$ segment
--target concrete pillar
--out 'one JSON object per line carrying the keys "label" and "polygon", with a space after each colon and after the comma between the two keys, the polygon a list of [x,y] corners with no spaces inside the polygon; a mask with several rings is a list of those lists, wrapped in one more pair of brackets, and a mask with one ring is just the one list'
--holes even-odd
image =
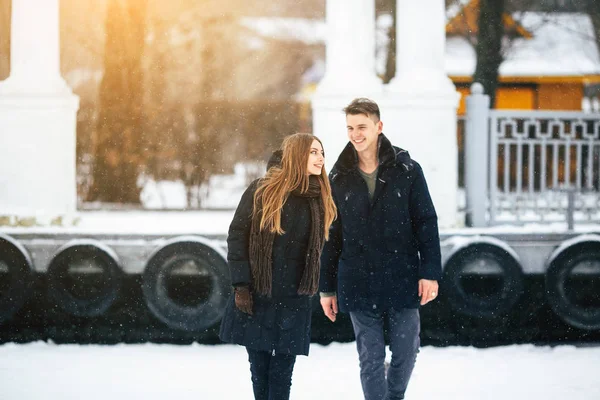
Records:
{"label": "concrete pillar", "polygon": [[313,133],[323,141],[326,154],[326,167],[329,171],[348,141],[345,126],[345,117],[341,110],[355,97],[370,97],[376,100],[381,97],[382,84],[375,71],[375,0],[327,0],[326,11],[326,74],[320,83],[312,100],[313,116]]}
{"label": "concrete pillar", "polygon": [[486,212],[489,193],[488,172],[490,166],[489,153],[489,115],[490,97],[483,93],[483,86],[479,83],[474,83],[471,87],[471,93],[466,99],[465,151],[465,180],[466,202],[466,225],[470,227],[483,227],[488,225],[486,221]]}
{"label": "concrete pillar", "polygon": [[460,96],[445,72],[444,64],[445,34],[445,8],[443,0],[397,0],[397,34],[396,38],[397,50],[396,76],[384,90],[384,100],[380,102],[384,132],[391,140],[394,145],[407,149],[413,158],[418,161],[423,168],[439,218],[440,227],[455,227],[463,224],[458,217],[457,207],[458,179],[458,155],[456,129],[456,113]]}
{"label": "concrete pillar", "polygon": [[0,206],[3,214],[63,214],[76,210],[75,146],[76,140],[76,115],[80,102],[60,75],[59,50],[59,0],[13,0],[12,7],[11,42],[11,73],[8,79],[0,83]]}

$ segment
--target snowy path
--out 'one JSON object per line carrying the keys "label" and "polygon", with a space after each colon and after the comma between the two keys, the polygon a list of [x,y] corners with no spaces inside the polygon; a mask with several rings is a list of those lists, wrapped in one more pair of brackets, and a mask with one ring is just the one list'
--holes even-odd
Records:
{"label": "snowy path", "polygon": [[[24,345],[8,344],[0,346],[0,400],[122,400],[141,399],[150,400],[167,399],[186,400],[223,399],[252,400],[249,374],[245,350],[236,346],[210,346],[200,345],[182,346],[149,344],[105,346],[55,345],[39,342]],[[459,347],[441,348],[425,347],[421,351],[406,399],[517,400],[600,400],[600,347],[582,347],[563,346],[554,348],[522,345],[484,349]],[[312,345],[310,358],[300,357],[296,365],[291,399],[330,399],[361,400],[361,393],[354,343],[344,344],[335,343],[327,347]]]}

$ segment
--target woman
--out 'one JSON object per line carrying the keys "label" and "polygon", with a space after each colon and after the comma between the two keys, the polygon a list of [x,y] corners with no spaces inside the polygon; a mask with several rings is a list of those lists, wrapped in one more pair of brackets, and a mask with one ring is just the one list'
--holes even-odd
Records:
{"label": "woman", "polygon": [[292,374],[296,355],[309,355],[311,312],[311,297],[318,290],[320,254],[336,211],[324,165],[324,153],[321,141],[311,134],[294,134],[285,139],[282,146],[281,161],[270,168],[264,178],[254,181],[243,195],[230,227],[228,237],[228,258],[234,293],[228,304],[221,324],[220,337],[222,341],[244,345],[248,352],[255,400],[283,400],[289,398]]}

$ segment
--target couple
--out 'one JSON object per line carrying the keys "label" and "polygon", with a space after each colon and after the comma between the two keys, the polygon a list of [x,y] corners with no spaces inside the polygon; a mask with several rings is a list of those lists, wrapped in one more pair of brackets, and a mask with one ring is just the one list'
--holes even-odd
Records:
{"label": "couple", "polygon": [[[360,98],[352,101],[345,109],[349,142],[334,166],[329,180],[324,169],[324,151],[320,141],[310,134],[294,134],[284,140],[281,153],[274,153],[265,177],[252,183],[242,197],[229,230],[228,243],[228,259],[234,292],[221,323],[220,339],[247,347],[255,399],[274,400],[289,399],[293,368],[297,355],[308,355],[311,323],[311,296],[318,292],[325,315],[334,323],[339,309],[350,314],[359,355],[361,383],[366,400],[403,399],[418,354],[420,325],[419,307],[436,298],[441,273],[440,248],[436,215],[421,168],[405,151],[393,146],[383,134],[378,105],[371,100]],[[385,319],[389,326],[389,338],[392,357],[386,379],[384,329]]]}

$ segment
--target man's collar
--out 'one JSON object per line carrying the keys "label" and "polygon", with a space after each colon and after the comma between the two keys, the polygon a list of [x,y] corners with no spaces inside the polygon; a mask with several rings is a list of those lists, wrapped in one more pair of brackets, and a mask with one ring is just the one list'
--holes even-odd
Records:
{"label": "man's collar", "polygon": [[[395,165],[396,157],[396,151],[387,137],[382,132],[378,138],[378,142],[377,144],[378,148],[377,152],[378,166],[384,165],[387,166],[391,166]],[[340,155],[335,165],[338,171],[342,173],[347,173],[354,169],[358,169],[358,154],[350,141],[348,143]]]}

